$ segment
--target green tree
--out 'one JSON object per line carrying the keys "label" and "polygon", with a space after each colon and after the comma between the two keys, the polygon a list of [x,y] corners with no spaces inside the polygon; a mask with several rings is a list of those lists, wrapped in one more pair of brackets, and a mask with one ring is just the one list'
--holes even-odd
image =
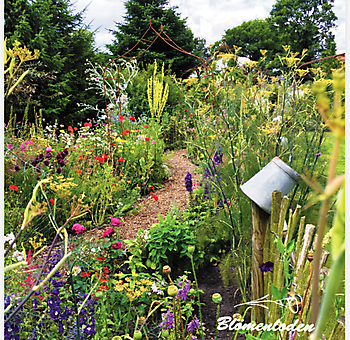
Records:
{"label": "green tree", "polygon": [[324,56],[334,54],[335,48],[334,36],[331,31],[335,26],[336,17],[332,9],[335,0],[277,0],[271,11],[268,19],[269,23],[275,27],[279,40],[279,50],[281,45],[290,45],[291,51],[301,53],[303,49],[309,50],[304,60],[306,62]]}
{"label": "green tree", "polygon": [[[170,46],[159,37],[147,51],[151,41],[156,38],[156,34],[152,29],[144,36],[144,40],[140,41],[148,28],[151,19],[153,29],[159,32],[161,31],[161,25],[163,25],[163,31],[180,47],[186,51],[192,53],[196,52],[203,47],[200,43],[200,39],[195,40],[192,32],[186,25],[186,21],[180,18],[180,14],[175,12],[176,7],[167,8],[169,0],[128,0],[125,4],[127,11],[124,24],[117,23],[117,30],[112,31],[115,38],[112,44],[107,46],[115,57],[123,55],[139,43],[127,56],[136,56],[143,53],[138,59],[138,62],[141,67],[146,68],[148,64],[152,64],[156,59],[160,64],[164,62],[167,70],[169,65],[173,72],[179,77],[187,70],[198,64],[198,59],[178,51]],[[161,35],[164,39],[164,34]]]}
{"label": "green tree", "polygon": [[[244,22],[240,25],[225,31],[226,42],[231,50],[233,50],[233,45],[242,48],[238,51],[238,55],[243,56],[255,61],[259,60],[261,56],[260,50],[267,50],[270,55],[272,56],[275,49],[278,44],[278,39],[274,30],[274,27],[265,19],[256,19],[250,21]],[[222,42],[217,42],[214,46],[218,46]]]}
{"label": "green tree", "polygon": [[[89,31],[83,23],[83,12],[73,14],[69,0],[39,0],[35,1],[23,0],[5,0],[5,35],[8,39],[9,47],[16,40],[31,50],[37,49],[41,52],[39,60],[31,65],[35,70],[25,79],[31,86],[31,102],[43,110],[43,116],[49,121],[58,120],[67,123],[74,123],[83,117],[74,117],[78,108],[76,103],[87,100],[91,100],[85,92],[86,84],[84,72],[85,68],[85,59],[95,59],[94,33]],[[23,113],[24,102],[13,102],[6,106],[6,114],[8,114],[11,105],[20,118]]]}

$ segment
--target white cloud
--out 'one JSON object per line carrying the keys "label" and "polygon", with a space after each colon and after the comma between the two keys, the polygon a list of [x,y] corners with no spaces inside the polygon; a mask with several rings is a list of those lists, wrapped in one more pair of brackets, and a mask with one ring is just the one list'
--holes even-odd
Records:
{"label": "white cloud", "polygon": [[[268,16],[276,0],[266,0],[263,2],[258,0],[170,0],[169,6],[178,6],[177,12],[181,14],[181,18],[187,19],[186,22],[188,26],[193,32],[196,37],[205,38],[208,45],[213,43],[221,39],[227,29],[240,25],[244,21],[252,20],[258,18],[262,19]],[[106,30],[109,29],[115,29],[115,23],[123,22],[123,17],[126,13],[123,0],[77,0],[74,4],[75,10],[80,11],[91,2],[85,14],[85,23],[91,23],[91,29],[98,29],[96,36],[96,46],[105,51],[104,45],[112,43],[113,35]],[[339,26],[334,30],[338,53],[345,52],[345,0],[335,0],[333,9],[338,18],[337,25]]]}

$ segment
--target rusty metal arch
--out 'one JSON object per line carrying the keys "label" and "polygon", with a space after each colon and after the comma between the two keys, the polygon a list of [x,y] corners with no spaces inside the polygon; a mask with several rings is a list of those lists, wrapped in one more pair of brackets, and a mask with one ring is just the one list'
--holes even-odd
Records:
{"label": "rusty metal arch", "polygon": [[[204,69],[208,78],[211,76],[212,87],[213,91],[213,106],[215,106],[215,87],[213,73],[211,66],[209,63],[210,60],[205,59],[186,51],[179,46],[164,32],[163,28],[163,24],[161,24],[161,28],[159,33],[152,25],[152,22],[150,18],[149,23],[149,27],[135,45],[128,51],[122,55],[115,58],[109,61],[104,68],[103,75],[102,74],[103,81],[103,85],[105,104],[106,110],[107,126],[107,130],[108,138],[110,146],[110,153],[111,151],[111,144],[112,146],[110,131],[110,122],[105,82],[109,79],[115,79],[119,84],[119,77],[120,71],[125,64],[129,61],[136,59],[146,52],[153,44],[158,38],[162,39],[165,43],[174,49],[182,53],[199,59],[200,64],[194,68],[198,68],[201,65]],[[105,77],[106,70],[111,63],[120,59],[128,59],[118,67],[117,78],[109,78]],[[134,50],[138,46],[141,41],[148,42],[149,44],[141,53],[135,56],[128,56],[128,54]],[[145,37],[150,30],[156,33],[156,37],[152,40],[146,40]],[[119,100],[119,105],[120,115],[122,115],[122,108]],[[118,85],[118,98],[120,98],[120,88]],[[209,92],[209,103],[211,106],[210,94]],[[183,75],[190,70],[189,70],[182,74]]]}

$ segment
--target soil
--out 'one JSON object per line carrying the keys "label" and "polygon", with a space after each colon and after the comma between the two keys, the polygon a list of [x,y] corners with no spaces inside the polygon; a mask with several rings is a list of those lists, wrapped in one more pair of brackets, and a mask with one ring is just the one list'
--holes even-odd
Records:
{"label": "soil", "polygon": [[[238,309],[236,305],[241,303],[242,301],[239,289],[237,287],[233,286],[226,287],[223,283],[220,277],[220,272],[218,266],[213,266],[209,267],[204,267],[198,270],[196,273],[199,289],[203,290],[204,294],[200,294],[200,301],[206,304],[202,308],[202,313],[203,323],[205,323],[205,340],[214,340],[216,333],[216,323],[217,305],[212,300],[212,295],[215,293],[219,293],[222,297],[222,301],[220,305],[220,317],[227,316],[233,316],[233,314],[238,313]],[[230,340],[233,334],[233,331],[225,330],[218,330],[218,340]],[[238,334],[236,340],[241,340],[245,339],[244,334]],[[250,322],[249,315],[246,315],[246,322]]]}

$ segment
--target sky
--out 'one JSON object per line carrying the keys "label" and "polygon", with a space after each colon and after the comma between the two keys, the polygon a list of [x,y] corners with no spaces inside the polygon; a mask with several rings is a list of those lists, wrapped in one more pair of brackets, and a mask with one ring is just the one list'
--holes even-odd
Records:
{"label": "sky", "polygon": [[[182,19],[186,19],[187,26],[191,29],[195,37],[204,38],[208,46],[209,45],[221,39],[227,29],[240,25],[243,21],[247,21],[255,19],[263,19],[268,17],[273,5],[277,0],[169,0],[169,6],[177,6],[176,12],[180,13]],[[112,43],[113,35],[107,29],[115,29],[115,23],[122,23],[126,12],[123,0],[76,0],[73,6],[73,10],[80,11],[88,6],[85,16],[85,23],[90,25],[92,30],[98,30],[95,36],[96,46],[102,51],[107,51],[104,45]],[[345,4],[346,0],[335,0],[333,10],[338,19],[336,23],[338,27],[334,31],[337,48],[337,53],[341,53],[345,52],[345,19],[346,15]]]}

